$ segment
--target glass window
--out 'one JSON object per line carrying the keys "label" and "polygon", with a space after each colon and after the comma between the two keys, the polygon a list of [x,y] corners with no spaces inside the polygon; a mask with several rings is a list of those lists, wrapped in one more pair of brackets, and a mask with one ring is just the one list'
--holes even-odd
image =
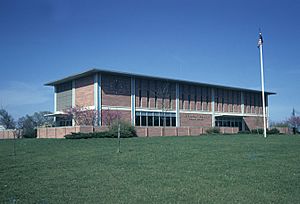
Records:
{"label": "glass window", "polygon": [[170,122],[172,122],[172,126],[175,127],[176,127],[176,117],[172,117],[172,121]]}
{"label": "glass window", "polygon": [[142,106],[141,99],[142,101],[141,89],[139,91],[139,106],[142,107]]}
{"label": "glass window", "polygon": [[155,108],[157,108],[157,92],[155,92]]}
{"label": "glass window", "polygon": [[149,115],[151,116],[148,116],[148,126],[153,126],[153,116]]}
{"label": "glass window", "polygon": [[184,109],[184,94],[182,94],[182,109]]}
{"label": "glass window", "polygon": [[161,116],[160,119],[160,126],[164,126],[164,116]]}
{"label": "glass window", "polygon": [[141,126],[146,126],[147,122],[146,124],[146,116],[143,116],[142,114],[141,119]]}
{"label": "glass window", "polygon": [[150,94],[148,89],[147,91],[147,107],[151,106],[150,105],[149,102],[149,98]]}
{"label": "glass window", "polygon": [[154,126],[159,126],[159,116],[154,116]]}
{"label": "glass window", "polygon": [[170,117],[166,117],[166,126],[171,126],[171,121]]}
{"label": "glass window", "polygon": [[137,115],[135,118],[135,124],[136,126],[140,126],[140,116]]}

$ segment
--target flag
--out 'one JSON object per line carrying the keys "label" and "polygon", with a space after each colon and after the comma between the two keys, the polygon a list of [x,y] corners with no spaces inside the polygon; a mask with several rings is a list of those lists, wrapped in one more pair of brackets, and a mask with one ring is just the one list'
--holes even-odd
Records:
{"label": "flag", "polygon": [[263,39],[261,31],[259,34],[258,45],[258,47],[263,44]]}

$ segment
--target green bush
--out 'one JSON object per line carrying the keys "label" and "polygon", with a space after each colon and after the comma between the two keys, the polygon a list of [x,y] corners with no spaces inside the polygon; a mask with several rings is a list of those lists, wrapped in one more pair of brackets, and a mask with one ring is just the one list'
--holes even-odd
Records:
{"label": "green bush", "polygon": [[267,134],[280,134],[280,132],[277,128],[273,128],[269,130],[267,130]]}
{"label": "green bush", "polygon": [[[118,136],[118,123],[115,123],[110,127],[108,131],[99,132],[87,133],[74,133],[67,135],[63,136],[67,139],[80,139],[99,138],[117,138]],[[132,126],[128,123],[124,122],[120,122],[120,134],[121,138],[124,138],[137,137],[136,132],[133,126]]]}
{"label": "green bush", "polygon": [[[271,129],[267,129],[267,134],[280,134],[280,132],[277,128],[273,128]],[[264,129],[260,128],[259,129],[255,129],[251,130],[251,133],[256,134],[264,134]]]}
{"label": "green bush", "polygon": [[252,129],[251,132],[253,134],[264,134],[264,129],[260,128],[256,128],[258,129]]}
{"label": "green bush", "polygon": [[239,131],[239,134],[250,134],[252,133],[248,130],[244,130],[246,131]]}
{"label": "green bush", "polygon": [[37,136],[37,130],[35,129],[23,129],[23,133],[22,137],[25,138],[36,138]]}
{"label": "green bush", "polygon": [[124,122],[123,121],[118,123],[113,123],[108,132],[111,133],[111,137],[115,138],[118,137],[118,129],[120,123],[120,135],[122,138],[137,137],[136,132],[134,128],[130,123]]}
{"label": "green bush", "polygon": [[210,128],[206,130],[206,133],[209,134],[219,134],[220,133],[220,129],[216,127],[212,127],[214,128]]}

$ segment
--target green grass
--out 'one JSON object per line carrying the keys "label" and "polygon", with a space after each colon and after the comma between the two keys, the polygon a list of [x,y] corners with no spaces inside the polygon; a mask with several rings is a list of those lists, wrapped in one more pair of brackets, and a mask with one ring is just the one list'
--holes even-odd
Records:
{"label": "green grass", "polygon": [[25,139],[15,141],[16,151],[16,157],[13,150],[14,140],[0,140],[0,203],[300,203],[300,136],[271,136],[266,139],[261,136],[254,135],[216,136],[186,137],[165,137],[121,139],[121,153],[117,155],[117,139],[98,139],[76,140],[54,139]]}

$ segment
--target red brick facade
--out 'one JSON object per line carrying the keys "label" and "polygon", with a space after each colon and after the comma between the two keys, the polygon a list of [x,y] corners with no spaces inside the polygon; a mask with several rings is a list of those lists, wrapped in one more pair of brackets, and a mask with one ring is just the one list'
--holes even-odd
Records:
{"label": "red brick facade", "polygon": [[131,93],[131,81],[130,77],[126,77],[115,75],[102,75],[102,105],[109,106],[115,106],[130,107],[131,105],[131,97],[130,99]]}
{"label": "red brick facade", "polygon": [[[191,82],[185,82],[168,79],[164,79],[98,70],[88,74],[82,74],[69,80],[62,80],[49,84],[55,86],[72,82],[72,101],[72,105],[85,106],[98,108],[101,115],[101,120],[99,124],[103,125],[107,124],[107,114],[109,111],[112,115],[116,115],[119,119],[134,123],[138,120],[138,124],[137,130],[140,135],[148,136],[159,135],[196,135],[203,134],[206,129],[216,125],[221,127],[221,131],[236,132],[236,127],[241,128],[241,120],[250,130],[262,126],[262,106],[261,93],[255,90],[251,91],[242,89],[217,86],[206,84],[202,84]],[[66,129],[57,129],[55,134],[52,130],[48,129],[47,135],[62,135]],[[162,133],[161,125],[164,123],[162,118],[167,117],[168,122]],[[215,116],[219,118],[215,123]],[[63,99],[64,95],[58,96]],[[64,102],[69,104],[68,99]],[[166,112],[168,116],[162,115]],[[161,122],[156,123],[157,119]],[[176,102],[178,99],[178,108]],[[176,125],[177,118],[179,120]]]}
{"label": "red brick facade", "polygon": [[94,76],[89,76],[85,77],[75,80],[75,105],[80,106],[93,106],[94,104]]}

